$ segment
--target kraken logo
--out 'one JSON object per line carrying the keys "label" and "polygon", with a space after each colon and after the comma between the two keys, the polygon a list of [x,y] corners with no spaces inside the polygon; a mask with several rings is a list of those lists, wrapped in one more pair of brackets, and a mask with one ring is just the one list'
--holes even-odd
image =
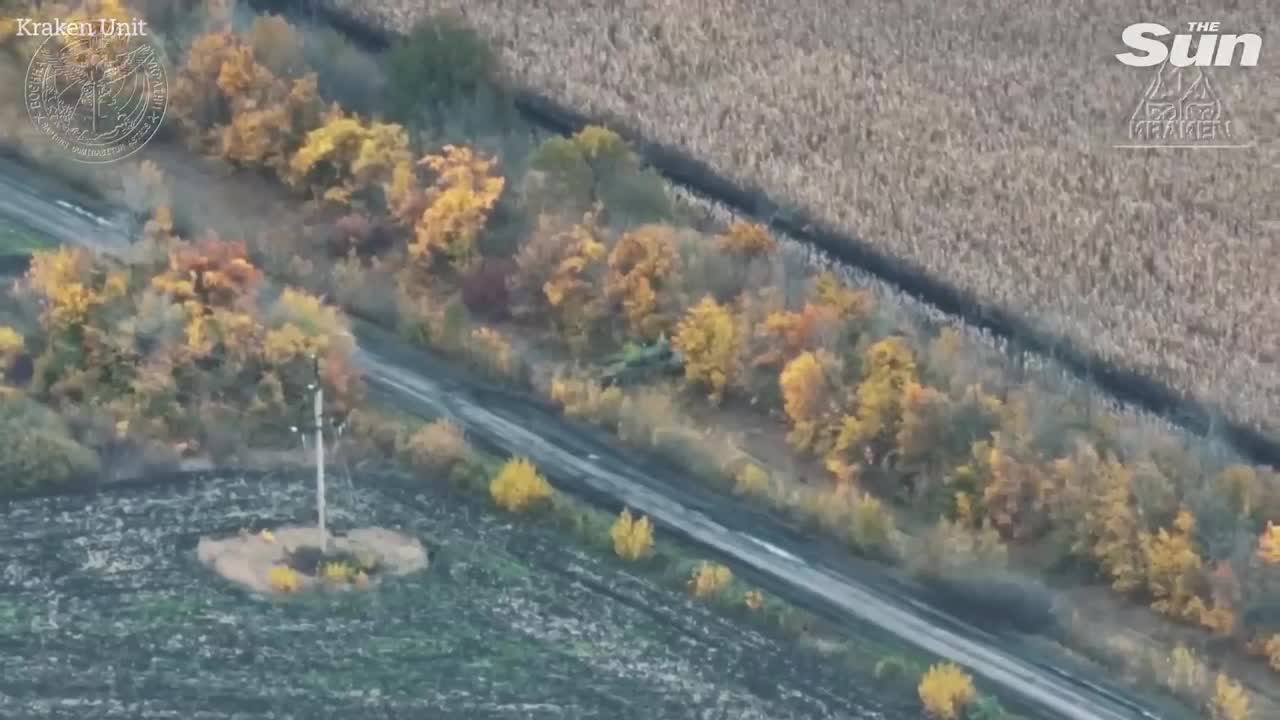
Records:
{"label": "kraken logo", "polygon": [[25,96],[28,112],[34,125],[77,160],[89,163],[107,163],[127,157],[145,145],[159,129],[167,109],[168,95],[166,75],[157,49],[147,38],[103,35],[71,36],[50,36],[36,52],[29,66],[26,78]]}

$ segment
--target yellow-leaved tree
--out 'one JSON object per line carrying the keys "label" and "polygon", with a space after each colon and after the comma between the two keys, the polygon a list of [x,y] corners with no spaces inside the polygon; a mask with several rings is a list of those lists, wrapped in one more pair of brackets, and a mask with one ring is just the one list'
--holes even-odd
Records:
{"label": "yellow-leaved tree", "polygon": [[723,399],[724,391],[735,375],[739,341],[730,308],[718,303],[708,295],[688,310],[685,316],[677,327],[672,344],[683,356],[685,377],[689,382],[705,385],[709,390],[709,399],[717,404]]}
{"label": "yellow-leaved tree", "polygon": [[445,145],[439,154],[425,156],[418,164],[434,173],[434,180],[427,193],[426,208],[414,223],[414,237],[409,246],[410,257],[430,265],[438,258],[445,258],[458,270],[468,267],[476,254],[476,242],[497,203],[505,184],[505,179],[495,172],[496,161],[482,156],[466,146]]}
{"label": "yellow-leaved tree", "polygon": [[1215,686],[1215,693],[1209,704],[1209,709],[1212,720],[1247,720],[1251,717],[1249,697],[1240,684],[1223,674],[1219,674],[1216,679]]}
{"label": "yellow-leaved tree", "polygon": [[637,519],[633,517],[628,509],[624,508],[610,530],[610,536],[612,540],[615,553],[618,557],[630,561],[635,561],[651,555],[653,550],[653,531],[651,519],[643,515]]}
{"label": "yellow-leaved tree", "polygon": [[1257,558],[1267,565],[1280,565],[1280,526],[1269,521],[1265,529],[1259,536],[1257,551]]}
{"label": "yellow-leaved tree", "polygon": [[34,292],[42,308],[42,322],[52,330],[74,330],[83,326],[87,319],[90,309],[99,302],[99,297],[91,288],[92,281],[90,277],[91,255],[83,249],[64,246],[55,250],[33,254],[26,278],[26,286]]}
{"label": "yellow-leaved tree", "polygon": [[23,336],[11,327],[0,325],[0,391],[4,386],[6,377],[16,357],[22,353],[25,344]]}
{"label": "yellow-leaved tree", "polygon": [[688,588],[693,595],[700,598],[706,598],[723,590],[732,582],[733,576],[732,571],[727,567],[721,564],[703,561],[694,570],[688,582]]}
{"label": "yellow-leaved tree", "polygon": [[783,406],[791,425],[791,430],[787,436],[788,443],[798,450],[805,451],[812,450],[820,454],[828,450],[832,410],[832,399],[837,371],[835,357],[824,350],[803,352],[787,363],[779,375],[779,384],[783,400]]}
{"label": "yellow-leaved tree", "polygon": [[1195,518],[1189,510],[1181,509],[1175,518],[1172,530],[1161,528],[1155,533],[1145,533],[1141,539],[1141,546],[1147,571],[1147,586],[1154,600],[1151,607],[1162,614],[1192,622],[1198,622],[1207,609],[1195,591],[1195,584],[1199,581],[1203,563],[1194,546]]}
{"label": "yellow-leaved tree", "polygon": [[829,271],[824,271],[815,277],[812,292],[818,304],[834,310],[843,320],[860,320],[869,317],[875,306],[874,298],[869,291],[851,288]]}
{"label": "yellow-leaved tree", "polygon": [[13,357],[22,352],[24,345],[24,340],[22,335],[12,328],[4,325],[0,325],[0,367],[3,367],[7,362],[11,361]]}
{"label": "yellow-leaved tree", "polygon": [[321,376],[330,393],[327,399],[336,412],[343,413],[353,408],[359,396],[360,389],[350,359],[354,346],[354,339],[348,321],[339,309],[304,291],[287,287],[267,313],[267,329],[262,351],[278,373],[297,386],[305,385],[309,376],[314,372],[315,360],[319,359]]}
{"label": "yellow-leaved tree", "polygon": [[1047,526],[1047,502],[1053,491],[1053,481],[1050,472],[1004,431],[995,431],[991,440],[975,443],[972,447],[970,461],[956,469],[952,477],[953,481],[972,486],[980,493],[986,516],[1005,537],[1027,538],[1035,535]]}
{"label": "yellow-leaved tree", "polygon": [[680,269],[674,231],[669,225],[648,224],[626,233],[618,240],[609,257],[605,288],[610,300],[621,304],[631,337],[654,339],[670,328],[672,318],[660,311],[660,294],[664,288],[674,284],[674,276]]}
{"label": "yellow-leaved tree", "polygon": [[881,457],[892,448],[894,439],[901,429],[905,392],[909,385],[918,381],[914,356],[904,337],[894,336],[878,341],[867,348],[863,360],[863,378],[857,387],[853,411],[844,417],[833,448],[826,458],[827,467],[840,481],[851,480],[851,467],[856,458],[867,456],[873,461]]}
{"label": "yellow-leaved tree", "polygon": [[918,687],[918,693],[927,713],[938,720],[960,720],[961,714],[967,706],[975,700],[976,692],[971,677],[958,666],[952,663],[943,663],[932,666],[923,676]]}
{"label": "yellow-leaved tree", "polygon": [[1076,549],[1092,557],[1110,580],[1113,589],[1121,593],[1130,593],[1142,587],[1146,577],[1146,564],[1140,541],[1140,525],[1132,503],[1132,490],[1133,474],[1130,468],[1113,458],[1107,458],[1097,469],[1097,479],[1100,495],[1096,497],[1082,519],[1083,533]]}
{"label": "yellow-leaved tree", "polygon": [[413,170],[407,133],[401,125],[372,121],[366,122],[357,117],[348,115],[335,108],[325,115],[323,123],[306,134],[305,140],[289,161],[287,179],[293,185],[306,188],[312,196],[341,207],[378,212],[410,211],[420,191]]}
{"label": "yellow-leaved tree", "polygon": [[497,505],[510,512],[523,512],[551,498],[553,488],[540,473],[531,461],[525,458],[514,458],[505,463],[490,483],[490,494]]}
{"label": "yellow-leaved tree", "polygon": [[774,252],[777,247],[777,242],[772,236],[764,225],[742,221],[734,221],[724,233],[716,237],[717,243],[721,250],[734,255],[751,258],[765,256]]}

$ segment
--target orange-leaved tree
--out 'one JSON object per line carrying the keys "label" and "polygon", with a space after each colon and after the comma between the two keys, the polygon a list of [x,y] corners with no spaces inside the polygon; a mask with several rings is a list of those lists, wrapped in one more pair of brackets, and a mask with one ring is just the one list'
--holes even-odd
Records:
{"label": "orange-leaved tree", "polygon": [[755,330],[754,334],[756,341],[763,341],[761,351],[751,359],[751,365],[758,367],[777,367],[805,351],[816,347],[819,339],[835,322],[835,311],[828,306],[806,303],[799,311],[778,310],[771,312]]}
{"label": "orange-leaved tree", "polygon": [[608,258],[608,272],[605,282],[606,293],[610,300],[621,305],[631,337],[653,340],[670,328],[672,320],[668,313],[661,311],[660,295],[665,287],[674,285],[674,277],[680,269],[674,230],[668,225],[651,224],[639,227],[624,234],[618,241]]}
{"label": "orange-leaved tree", "polygon": [[567,346],[576,354],[586,351],[599,333],[606,310],[600,287],[605,270],[604,259],[607,252],[604,233],[597,223],[595,212],[587,212],[580,221],[566,228],[560,220],[540,215],[537,227],[517,253],[513,289],[519,298],[517,312],[526,317],[548,317]]}
{"label": "orange-leaved tree", "polygon": [[836,358],[825,350],[803,352],[790,361],[779,373],[779,382],[784,410],[791,424],[791,429],[787,436],[788,443],[797,450],[811,451],[822,454],[828,450],[832,439],[832,427],[834,414],[833,401],[836,392],[839,373]]}
{"label": "orange-leaved tree", "polygon": [[302,142],[305,133],[320,123],[322,109],[314,73],[291,80],[281,78],[256,60],[253,49],[238,36],[228,30],[201,35],[192,42],[186,61],[175,80],[170,102],[171,116],[185,134],[191,148],[243,165],[270,168],[282,177],[286,177],[291,156]]}

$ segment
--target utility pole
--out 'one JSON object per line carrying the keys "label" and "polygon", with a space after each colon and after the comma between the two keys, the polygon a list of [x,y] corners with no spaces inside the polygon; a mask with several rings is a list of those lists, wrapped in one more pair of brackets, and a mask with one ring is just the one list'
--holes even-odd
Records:
{"label": "utility pole", "polygon": [[314,358],[315,380],[313,385],[314,393],[314,422],[316,450],[316,482],[318,526],[326,548],[328,543],[326,524],[324,436],[323,407],[323,387],[320,381],[319,366],[319,357]]}

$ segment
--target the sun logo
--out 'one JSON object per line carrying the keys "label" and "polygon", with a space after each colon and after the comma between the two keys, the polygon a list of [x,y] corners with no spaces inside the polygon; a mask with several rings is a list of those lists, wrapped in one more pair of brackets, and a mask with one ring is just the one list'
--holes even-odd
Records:
{"label": "the sun logo", "polygon": [[[1257,66],[1263,40],[1256,34],[1218,34],[1219,22],[1189,22],[1188,29],[1192,32],[1175,34],[1168,45],[1160,39],[1172,32],[1166,27],[1157,23],[1136,23],[1123,30],[1122,40],[1126,46],[1137,52],[1127,52],[1114,56],[1123,64],[1134,67],[1153,67],[1168,62],[1176,67],[1207,66],[1228,67],[1236,64],[1237,49],[1240,49],[1238,65],[1245,67]],[[1195,52],[1191,54],[1194,40]]]}

